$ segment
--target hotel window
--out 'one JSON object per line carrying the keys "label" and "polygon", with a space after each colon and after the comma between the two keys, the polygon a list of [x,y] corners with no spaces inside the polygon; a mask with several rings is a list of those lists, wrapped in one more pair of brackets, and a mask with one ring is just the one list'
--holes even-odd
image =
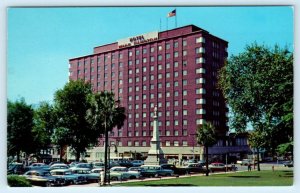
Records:
{"label": "hotel window", "polygon": [[135,109],[139,109],[139,104],[135,104]]}
{"label": "hotel window", "polygon": [[196,114],[206,114],[206,110],[204,109],[196,109]]}
{"label": "hotel window", "polygon": [[206,100],[204,99],[196,99],[196,104],[206,104]]}
{"label": "hotel window", "polygon": [[119,68],[122,68],[123,67],[123,63],[121,61],[119,64]]}
{"label": "hotel window", "polygon": [[146,109],[147,107],[147,106],[144,102],[143,104],[143,109]]}
{"label": "hotel window", "polygon": [[130,59],[128,62],[129,67],[131,64],[132,66],[132,61]]}
{"label": "hotel window", "polygon": [[188,115],[188,111],[187,110],[183,110],[183,115],[186,115],[184,116]]}
{"label": "hotel window", "polygon": [[179,85],[178,81],[175,81],[174,84],[175,88],[176,87]]}
{"label": "hotel window", "polygon": [[135,70],[135,73],[139,73],[139,69],[137,67]]}
{"label": "hotel window", "polygon": [[174,56],[175,58],[179,56],[179,54],[176,50],[176,52],[174,52]]}
{"label": "hotel window", "polygon": [[154,99],[154,94],[150,94],[150,98],[153,99]]}
{"label": "hotel window", "polygon": [[183,130],[183,136],[187,136],[188,134],[187,130],[185,130],[187,129]]}
{"label": "hotel window", "polygon": [[154,71],[154,66],[150,66],[150,71]]}
{"label": "hotel window", "polygon": [[188,104],[187,100],[183,100],[183,105],[187,105]]}
{"label": "hotel window", "polygon": [[132,96],[129,96],[128,99],[130,101],[132,101]]}
{"label": "hotel window", "polygon": [[158,88],[162,88],[162,83],[158,83]]}
{"label": "hotel window", "polygon": [[162,55],[158,55],[158,61],[161,61],[162,59]]}
{"label": "hotel window", "polygon": [[154,84],[150,84],[150,89],[153,90],[154,88]]}
{"label": "hotel window", "polygon": [[77,73],[79,76],[81,74],[81,70],[78,70]]}
{"label": "hotel window", "polygon": [[139,100],[139,96],[137,94],[135,97],[135,100]]}
{"label": "hotel window", "polygon": [[146,119],[147,115],[144,111],[143,116],[144,119],[145,117]]}
{"label": "hotel window", "polygon": [[128,54],[129,57],[132,56],[132,51],[129,51]]}
{"label": "hotel window", "polygon": [[170,121],[166,121],[166,126],[170,126]]}
{"label": "hotel window", "polygon": [[170,116],[170,111],[166,111],[166,116]]}
{"label": "hotel window", "polygon": [[158,70],[162,70],[162,65],[160,63],[158,66]]}
{"label": "hotel window", "polygon": [[123,54],[121,53],[119,53],[119,58],[122,59],[123,58]]}
{"label": "hotel window", "polygon": [[100,87],[101,86],[100,82],[97,82],[97,87]]}
{"label": "hotel window", "polygon": [[196,62],[197,64],[201,63],[205,63],[205,59],[202,57],[198,57],[200,58],[196,58]]}
{"label": "hotel window", "polygon": [[187,50],[183,50],[183,56],[186,56],[187,54]]}
{"label": "hotel window", "polygon": [[158,79],[162,79],[162,74],[158,74]]}
{"label": "hotel window", "polygon": [[143,90],[147,90],[147,86],[145,85],[143,85]]}
{"label": "hotel window", "polygon": [[139,118],[139,114],[137,112],[135,115],[135,118]]}
{"label": "hotel window", "polygon": [[204,119],[197,119],[196,122],[197,125],[200,125],[204,123],[205,122]]}
{"label": "hotel window", "polygon": [[139,55],[140,51],[138,50],[136,50],[136,55]]}
{"label": "hotel window", "polygon": [[99,65],[97,68],[98,73],[99,72],[101,71],[101,67]]}
{"label": "hotel window", "polygon": [[101,59],[101,57],[99,56],[97,56],[97,63],[100,63]]}
{"label": "hotel window", "polygon": [[89,71],[94,72],[94,67],[91,67],[91,70]]}
{"label": "hotel window", "polygon": [[213,106],[219,106],[219,102],[217,101],[213,101]]}
{"label": "hotel window", "polygon": [[139,59],[136,59],[135,62],[137,64],[139,64]]}
{"label": "hotel window", "polygon": [[188,146],[188,145],[187,141],[182,141],[182,146]]}
{"label": "hotel window", "polygon": [[[147,132],[146,134],[146,131],[142,131],[142,136],[146,136]],[[145,121],[144,123],[146,123]],[[143,125],[144,125],[144,124],[143,123]]]}
{"label": "hotel window", "polygon": [[170,73],[168,71],[166,74],[166,78],[170,78]]}
{"label": "hotel window", "polygon": [[143,54],[146,54],[147,53],[147,49],[145,48],[143,48]]}
{"label": "hotel window", "polygon": [[132,132],[130,131],[128,131],[128,136],[131,137],[132,136]]}
{"label": "hotel window", "polygon": [[174,136],[178,136],[179,134],[179,132],[178,131],[174,131]]}
{"label": "hotel window", "polygon": [[170,59],[170,54],[168,52],[166,55],[166,59]]}
{"label": "hotel window", "polygon": [[168,90],[166,93],[166,97],[170,97],[170,92]]}
{"label": "hotel window", "polygon": [[165,144],[166,146],[170,146],[170,141],[166,141]]}
{"label": "hotel window", "polygon": [[178,106],[179,102],[178,101],[174,101],[174,106]]}
{"label": "hotel window", "polygon": [[[162,122],[160,120],[158,123],[158,126],[162,126]],[[159,132],[161,136],[161,131],[159,131]]]}
{"label": "hotel window", "polygon": [[183,75],[187,75],[187,70],[183,70]]}
{"label": "hotel window", "polygon": [[158,107],[162,107],[162,102],[159,102],[158,105]]}
{"label": "hotel window", "polygon": [[[154,103],[150,103],[150,108],[154,108]],[[153,115],[153,113],[151,113],[151,118]],[[153,96],[155,95],[153,94],[152,94]]]}
{"label": "hotel window", "polygon": [[167,130],[166,132],[166,136],[170,136],[170,131]]}
{"label": "hotel window", "polygon": [[162,93],[158,93],[158,98],[162,98]]}
{"label": "hotel window", "polygon": [[176,62],[178,61],[174,62],[174,68],[178,67],[178,62]]}
{"label": "hotel window", "polygon": [[113,62],[111,65],[111,68],[114,68],[115,66],[115,64]]}
{"label": "hotel window", "polygon": [[178,46],[178,42],[174,42],[174,48],[177,48]]}
{"label": "hotel window", "polygon": [[160,51],[162,50],[162,46],[160,44],[158,47],[159,52]]}
{"label": "hotel window", "polygon": [[155,48],[153,47],[152,48],[151,46],[150,51],[152,54],[155,50]]}
{"label": "hotel window", "polygon": [[179,94],[179,92],[178,91],[174,91],[174,95],[176,98]]}
{"label": "hotel window", "polygon": [[136,77],[135,80],[137,82],[139,82],[139,77]]}
{"label": "hotel window", "polygon": [[119,88],[119,91],[118,91],[120,95],[122,92],[122,88]]}
{"label": "hotel window", "polygon": [[187,80],[183,80],[182,82],[183,86],[186,86],[187,84]]}
{"label": "hotel window", "polygon": [[121,80],[119,80],[119,84],[122,84],[124,82]]}
{"label": "hotel window", "polygon": [[151,56],[150,59],[151,62],[154,62],[155,60],[154,56]]}
{"label": "hotel window", "polygon": [[170,87],[170,83],[168,81],[166,84],[166,87]]}
{"label": "hotel window", "polygon": [[120,70],[119,75],[119,77],[122,77],[122,72]]}
{"label": "hotel window", "polygon": [[127,144],[127,146],[132,146],[132,142],[130,141],[128,141]]}
{"label": "hotel window", "polygon": [[183,90],[183,96],[186,96],[187,94],[187,90]]}
{"label": "hotel window", "polygon": [[206,72],[207,71],[203,68],[198,68],[197,70],[196,68],[196,73],[199,74],[205,74]]}
{"label": "hotel window", "polygon": [[147,146],[146,141],[142,141],[142,146],[145,146],[143,147]]}
{"label": "hotel window", "polygon": [[132,110],[130,109],[132,109],[132,105],[130,104],[128,105],[128,109]]}
{"label": "hotel window", "polygon": [[186,126],[188,125],[188,121],[187,120],[183,120],[183,125]]}
{"label": "hotel window", "polygon": [[179,121],[178,120],[174,120],[174,125],[177,126],[179,125]]}
{"label": "hotel window", "polygon": [[132,118],[132,114],[130,112],[128,115],[129,120],[130,119]]}
{"label": "hotel window", "polygon": [[146,63],[147,62],[147,58],[143,58],[143,63]]}
{"label": "hotel window", "polygon": [[179,146],[179,141],[174,141],[174,146]]}
{"label": "hotel window", "polygon": [[170,102],[168,100],[166,103],[166,107],[169,107],[170,106]]}
{"label": "hotel window", "polygon": [[187,46],[187,41],[185,40],[182,41],[183,46]]}
{"label": "hotel window", "polygon": [[205,43],[205,38],[203,37],[200,37],[196,38],[196,43]]}
{"label": "hotel window", "polygon": [[147,95],[145,94],[143,94],[143,99],[146,99],[147,97]]}
{"label": "hotel window", "polygon": [[196,94],[206,94],[206,90],[203,88],[200,88],[196,89]]}
{"label": "hotel window", "polygon": [[146,72],[147,70],[147,68],[145,67],[143,67],[143,72]]}
{"label": "hotel window", "polygon": [[106,73],[104,73],[104,78],[107,78],[108,76],[108,74]]}
{"label": "hotel window", "polygon": [[178,77],[179,72],[178,74],[178,72],[174,72],[174,77]]}
{"label": "hotel window", "polygon": [[196,48],[196,52],[197,54],[200,53],[205,53],[205,48],[203,47],[198,47],[200,48]]}
{"label": "hotel window", "polygon": [[139,136],[139,131],[135,131],[135,136]]}
{"label": "hotel window", "polygon": [[170,63],[166,63],[166,69],[169,69],[170,67]]}
{"label": "hotel window", "polygon": [[166,43],[166,49],[170,49],[170,43]]}
{"label": "hotel window", "polygon": [[175,110],[177,111],[174,111],[174,116],[178,116],[179,115],[179,111]]}
{"label": "hotel window", "polygon": [[203,78],[197,78],[196,80],[196,84],[201,84],[205,83],[205,79]]}
{"label": "hotel window", "polygon": [[128,74],[132,74],[132,70],[130,70],[129,69]]}

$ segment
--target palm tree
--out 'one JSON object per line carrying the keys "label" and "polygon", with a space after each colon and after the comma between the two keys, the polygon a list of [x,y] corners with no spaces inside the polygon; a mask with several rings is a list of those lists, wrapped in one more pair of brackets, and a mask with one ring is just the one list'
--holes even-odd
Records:
{"label": "palm tree", "polygon": [[205,147],[206,161],[206,175],[207,177],[209,172],[208,167],[208,147],[210,147],[214,145],[217,141],[215,130],[215,128],[210,122],[206,122],[201,125],[198,126],[197,131],[197,143]]}
{"label": "palm tree", "polygon": [[119,100],[116,101],[113,92],[108,92],[106,91],[102,92],[91,95],[90,100],[91,104],[91,108],[88,110],[87,114],[87,118],[91,124],[93,128],[97,130],[99,135],[104,134],[105,136],[105,142],[104,165],[104,173],[105,171],[104,180],[104,184],[106,184],[107,180],[106,171],[107,173],[108,166],[107,162],[108,138],[108,133],[110,130],[111,132],[114,127],[116,127],[120,130],[123,125],[124,121],[126,118],[125,112],[125,108],[119,106]]}

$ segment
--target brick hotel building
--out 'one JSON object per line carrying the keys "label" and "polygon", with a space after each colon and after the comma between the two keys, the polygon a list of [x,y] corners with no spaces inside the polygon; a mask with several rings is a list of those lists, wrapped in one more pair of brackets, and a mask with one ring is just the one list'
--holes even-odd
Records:
{"label": "brick hotel building", "polygon": [[[219,142],[209,151],[214,154],[223,154],[222,149],[225,145],[225,135],[228,130],[227,123],[227,115],[228,109],[221,91],[217,87],[217,77],[218,71],[223,65],[228,55],[227,50],[228,42],[213,35],[205,30],[193,25],[190,25],[160,32],[153,32],[122,39],[110,44],[95,47],[93,54],[69,59],[69,78],[73,80],[83,79],[92,83],[94,92],[107,90],[114,92],[116,97],[126,109],[127,118],[122,129],[110,133],[110,144],[117,147],[117,154],[112,148],[110,156],[128,156],[133,157],[139,155],[146,156],[149,149],[152,136],[152,117],[154,106],[157,105],[161,146],[167,158],[187,159],[195,156],[197,159],[203,153],[196,141],[196,127],[204,122],[209,121],[214,124],[218,131],[220,138]],[[87,160],[98,160],[103,159],[104,145],[102,138],[98,146],[91,149],[86,156]]]}

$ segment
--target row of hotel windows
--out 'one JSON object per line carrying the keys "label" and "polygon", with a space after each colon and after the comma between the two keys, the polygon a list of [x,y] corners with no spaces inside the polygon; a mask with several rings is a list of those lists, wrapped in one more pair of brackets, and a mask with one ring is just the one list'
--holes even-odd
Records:
{"label": "row of hotel windows", "polygon": [[[179,141],[173,141],[173,143],[170,142],[172,141],[166,141],[163,143],[164,142],[160,142],[160,145],[163,146],[176,146],[174,147],[183,146],[188,146],[188,142],[186,141],[182,141],[180,145]],[[129,147],[134,145],[134,146],[138,147],[139,146],[147,146],[147,142],[146,141],[142,141],[140,145],[140,142],[138,141],[133,141],[135,142],[129,141],[127,141],[127,146],[129,146]]]}
{"label": "row of hotel windows", "polygon": [[[200,125],[204,124],[205,120],[203,119],[196,119],[196,125]],[[220,125],[220,122],[217,120],[213,120],[212,123],[213,125],[218,126]],[[174,126],[179,126],[179,120],[174,120]],[[188,120],[183,120],[182,122],[184,126],[187,126],[188,124]],[[134,124],[135,128],[140,127],[140,123],[139,122],[135,122]],[[132,122],[128,122],[128,128],[132,128],[133,127],[133,123]],[[147,127],[147,122],[143,121],[145,122],[142,122],[142,127]],[[162,122],[160,121],[158,121],[158,126],[162,126]],[[166,124],[171,124],[169,120],[168,123],[166,121]],[[151,121],[150,126],[153,126],[153,122],[152,123]],[[170,125],[165,125],[168,126]]]}

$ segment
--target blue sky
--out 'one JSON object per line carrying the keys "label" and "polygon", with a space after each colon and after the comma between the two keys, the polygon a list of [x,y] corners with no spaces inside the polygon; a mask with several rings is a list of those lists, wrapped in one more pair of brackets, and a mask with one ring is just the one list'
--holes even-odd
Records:
{"label": "blue sky", "polygon": [[[120,39],[153,31],[160,30],[160,19],[161,21],[161,30],[166,30],[166,15],[175,7],[113,7],[74,8],[8,8],[8,16],[7,83],[7,98],[13,101],[23,97],[30,104],[37,104],[42,101],[52,101],[54,92],[62,87],[68,81],[68,59],[93,53],[93,47],[108,43],[114,42]],[[177,7],[177,27],[192,24],[196,25],[229,42],[229,55],[237,54],[243,51],[246,45],[254,42],[261,43],[271,46],[278,44],[293,50],[294,37],[293,32],[293,8],[289,6],[278,6],[266,7],[258,6],[254,7]],[[175,28],[175,18],[168,18],[168,29]]]}

